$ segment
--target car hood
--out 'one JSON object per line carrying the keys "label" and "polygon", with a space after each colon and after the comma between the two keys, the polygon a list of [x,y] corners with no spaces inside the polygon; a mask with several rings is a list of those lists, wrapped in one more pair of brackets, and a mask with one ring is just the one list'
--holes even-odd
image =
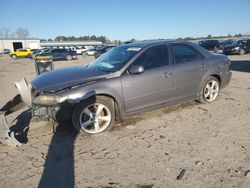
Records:
{"label": "car hood", "polygon": [[105,79],[108,74],[105,72],[95,69],[97,68],[87,67],[66,67],[68,68],[63,68],[47,72],[40,75],[31,82],[33,92],[38,93],[43,92],[48,93],[57,91],[66,88],[85,83],[102,79]]}

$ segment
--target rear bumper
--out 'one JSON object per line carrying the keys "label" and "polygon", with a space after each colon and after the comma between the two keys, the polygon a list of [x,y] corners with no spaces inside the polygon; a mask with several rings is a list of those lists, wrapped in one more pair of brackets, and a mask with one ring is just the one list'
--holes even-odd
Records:
{"label": "rear bumper", "polygon": [[227,71],[223,76],[223,78],[221,84],[221,88],[222,88],[226,87],[229,83],[231,79],[232,75],[232,72],[231,71]]}

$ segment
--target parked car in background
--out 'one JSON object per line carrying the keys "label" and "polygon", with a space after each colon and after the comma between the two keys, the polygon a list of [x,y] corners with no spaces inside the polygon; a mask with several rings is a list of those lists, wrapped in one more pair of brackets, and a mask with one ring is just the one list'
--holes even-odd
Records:
{"label": "parked car in background", "polygon": [[40,49],[38,52],[34,52],[31,57],[31,58],[35,58],[35,57],[40,55],[40,54],[48,52],[48,51],[52,49],[49,48],[42,48],[44,49]]}
{"label": "parked car in background", "polygon": [[82,55],[84,51],[85,53],[88,49],[83,46],[84,47],[79,48],[81,47],[76,47],[77,56],[78,55]]}
{"label": "parked car in background", "polygon": [[31,50],[33,53],[34,54],[40,53],[42,51],[39,49],[31,49]]}
{"label": "parked car in background", "polygon": [[69,49],[62,49],[56,48],[58,49],[50,49],[44,52],[37,55],[36,57],[41,56],[52,56],[52,59],[55,60],[68,60],[77,59],[77,55],[76,51],[73,51]]}
{"label": "parked car in background", "polygon": [[72,51],[77,51],[75,50],[78,48],[74,47],[69,46],[71,47],[58,47],[61,49],[68,49]]}
{"label": "parked car in background", "polygon": [[82,53],[83,55],[94,56],[96,52],[96,50],[94,49],[90,49]]}
{"label": "parked car in background", "polygon": [[6,54],[10,53],[10,50],[8,49],[3,49],[2,52],[2,54]]}
{"label": "parked car in background", "polygon": [[9,54],[11,58],[15,59],[19,57],[30,57],[31,56],[33,52],[29,49],[17,49],[16,51],[12,52],[9,53]]}
{"label": "parked car in background", "polygon": [[32,53],[33,54],[28,54],[30,55],[27,57],[32,58],[37,54],[42,52],[41,51],[40,49],[31,49]]}
{"label": "parked car in background", "polygon": [[217,40],[206,40],[202,41],[198,41],[200,42],[198,44],[204,48],[210,51],[212,51],[216,53],[219,51],[220,47],[220,42]]}
{"label": "parked car in background", "polygon": [[246,53],[250,53],[250,39],[244,39],[246,40],[241,40],[235,41],[235,42],[231,44],[226,46],[223,50],[223,53],[227,55],[231,55],[236,54],[242,55]]}
{"label": "parked car in background", "polygon": [[144,111],[155,109],[169,105],[192,100],[198,100],[203,103],[209,103],[214,101],[217,97],[221,89],[227,86],[231,78],[231,73],[229,69],[230,61],[227,56],[217,54],[213,54],[202,48],[194,44],[188,42],[156,40],[158,41],[145,41],[122,45],[111,49],[86,67],[70,67],[53,70],[42,75],[33,80],[27,88],[30,92],[30,99],[27,104],[33,108],[34,113],[38,116],[44,116],[56,119],[60,117],[66,119],[71,119],[75,128],[90,134],[96,134],[111,129],[115,122],[122,118]]}
{"label": "parked car in background", "polygon": [[97,58],[111,49],[115,47],[114,45],[110,46],[104,46],[95,50],[95,55],[94,53],[95,58]]}
{"label": "parked car in background", "polygon": [[221,42],[220,43],[220,49],[223,50],[226,46],[230,45],[236,41],[237,40],[232,39],[228,39],[226,40],[225,40]]}

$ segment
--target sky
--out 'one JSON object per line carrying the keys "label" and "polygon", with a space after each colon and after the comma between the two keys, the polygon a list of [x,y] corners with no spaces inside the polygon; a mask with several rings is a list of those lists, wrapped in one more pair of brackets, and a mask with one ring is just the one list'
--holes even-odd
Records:
{"label": "sky", "polygon": [[128,40],[134,38],[139,40],[150,39],[172,39],[180,37],[195,37],[206,36],[210,34],[213,36],[242,33],[243,34],[250,34],[250,0],[66,0],[0,0],[0,27],[8,27],[11,31],[15,31],[19,27],[27,28],[30,32],[30,36],[43,39],[55,38],[57,36],[65,36],[102,35],[107,37],[112,40]]}

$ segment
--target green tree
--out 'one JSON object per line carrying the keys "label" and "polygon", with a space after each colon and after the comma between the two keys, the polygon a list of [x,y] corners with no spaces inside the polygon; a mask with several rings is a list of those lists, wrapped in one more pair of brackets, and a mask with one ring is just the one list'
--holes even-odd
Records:
{"label": "green tree", "polygon": [[207,37],[207,39],[211,39],[212,37],[212,35],[210,33]]}

